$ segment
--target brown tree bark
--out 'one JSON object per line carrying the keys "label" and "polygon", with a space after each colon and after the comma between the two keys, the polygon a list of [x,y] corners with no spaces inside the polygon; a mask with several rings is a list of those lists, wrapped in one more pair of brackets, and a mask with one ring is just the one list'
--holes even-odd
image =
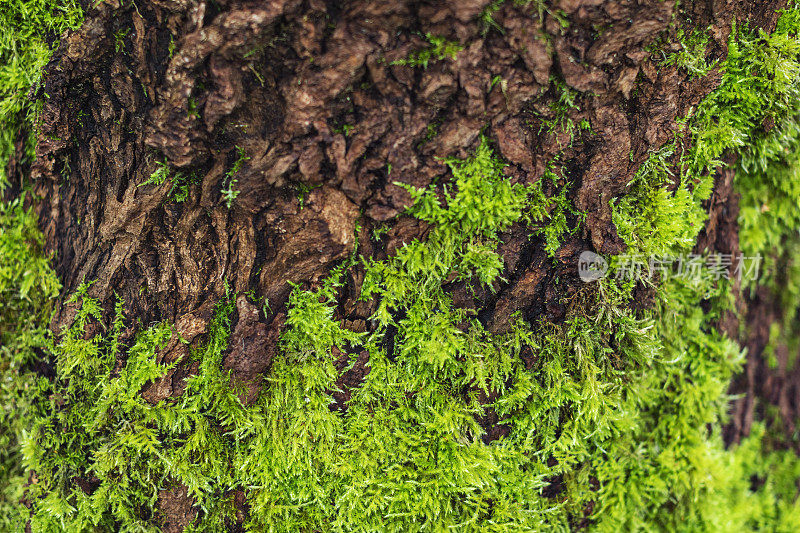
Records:
{"label": "brown tree bark", "polygon": [[[88,8],[83,28],[65,37],[46,70],[38,159],[33,170],[43,231],[67,296],[83,281],[96,280],[90,291],[110,309],[117,294],[136,324],[169,319],[185,339],[198,343],[228,282],[233,290],[269,300],[267,314],[240,297],[233,339],[239,339],[224,363],[246,381],[269,369],[291,282],[314,286],[355,249],[366,257],[383,258],[427,231],[425,224],[401,214],[410,197],[395,181],[423,188],[450,175],[440,158],[469,155],[483,130],[509,164],[507,171],[515,182],[535,184],[558,151],[571,187],[569,198],[587,217],[579,232],[560,246],[555,263],[545,254],[543,241],[521,223],[504,235],[501,252],[506,264],[505,281],[493,291],[473,292],[458,282],[449,287],[457,305],[474,307],[491,331],[501,331],[516,310],[531,318],[563,319],[565,303],[578,288],[577,255],[586,249],[608,254],[625,251],[611,219],[610,199],[626,194],[624,188],[647,157],[671,138],[682,119],[718,84],[719,72],[695,79],[676,67],[659,65],[645,48],[657,39],[673,44],[677,27],[708,30],[710,60],[723,58],[734,19],[770,30],[784,1],[698,0],[676,9],[674,2],[659,0],[557,0],[492,4],[487,0],[412,1],[238,0],[156,0],[133,2],[110,0]],[[730,176],[723,175],[709,206],[711,217],[700,247],[726,252],[738,246]],[[586,119],[593,131],[549,132],[541,124],[555,118],[553,105],[559,94],[555,78],[578,92],[577,107],[568,112],[575,125]],[[426,47],[425,34],[443,37],[464,46],[455,58],[432,62],[422,69],[392,63]],[[364,330],[372,309],[356,299],[362,279],[356,267],[343,292],[336,315],[353,329]],[[146,183],[162,162],[191,182],[183,203],[170,196],[171,179],[159,186]],[[179,393],[181,377],[193,371],[186,361],[145,393],[152,401]],[[235,177],[239,194],[228,208],[221,194],[241,153],[245,157]],[[54,317],[53,327],[69,324],[71,307],[63,306]],[[165,358],[183,358],[186,348],[178,344]],[[387,229],[379,239],[372,231],[378,227]]]}

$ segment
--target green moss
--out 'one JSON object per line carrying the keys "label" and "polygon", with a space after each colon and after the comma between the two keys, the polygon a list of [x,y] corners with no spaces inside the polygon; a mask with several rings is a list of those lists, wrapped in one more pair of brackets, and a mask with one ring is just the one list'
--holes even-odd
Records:
{"label": "green moss", "polygon": [[695,77],[705,77],[714,67],[716,63],[709,63],[706,59],[706,51],[708,43],[710,39],[710,29],[706,29],[702,30],[698,29],[687,34],[682,28],[677,28],[677,34],[678,42],[682,50],[668,55],[664,61],[664,65],[674,65],[687,71],[690,76]]}
{"label": "green moss", "polygon": [[[651,153],[628,186],[629,194],[613,202],[613,219],[619,234],[629,247],[629,253],[648,257],[665,255],[690,248],[694,244],[697,234],[703,226],[706,215],[691,188],[694,184],[690,177],[684,175],[676,179],[672,159],[675,155],[676,147],[682,141],[680,137]],[[673,185],[675,181],[679,181],[677,188]]]}
{"label": "green moss", "polygon": [[551,86],[555,94],[555,98],[550,105],[553,117],[543,121],[539,131],[540,135],[544,130],[547,134],[552,133],[565,132],[570,135],[570,142],[574,141],[574,134],[576,130],[576,126],[569,115],[573,111],[581,109],[577,103],[579,93],[567,85],[565,81],[556,76],[551,76],[550,79]]}
{"label": "green moss", "polygon": [[[574,234],[578,231],[585,219],[585,214],[575,208],[571,200],[566,196],[572,184],[564,178],[559,154],[547,167],[542,178],[529,188],[530,198],[527,214],[529,221],[534,223],[533,233],[543,237],[545,244],[544,249],[550,257],[555,257],[556,253],[561,246],[565,235]],[[548,182],[558,193],[548,197],[544,192],[544,187]],[[574,219],[574,223],[570,223],[570,219]]]}
{"label": "green moss", "polygon": [[23,209],[21,199],[7,204],[0,203],[0,318],[0,529],[7,531],[23,530],[24,509],[19,503],[27,477],[22,467],[18,437],[26,429],[39,392],[46,386],[46,380],[30,373],[29,369],[39,361],[38,351],[45,346],[47,324],[53,301],[60,289],[60,284],[42,250],[42,236],[38,229],[35,215],[32,211]]}
{"label": "green moss", "polygon": [[[153,527],[152,509],[158,490],[179,482],[187,486],[202,512],[195,529],[215,531],[231,512],[229,490],[240,487],[248,494],[251,529],[360,531],[457,528],[484,531],[566,529],[594,501],[599,528],[651,528],[691,517],[697,525],[708,522],[694,502],[718,496],[723,487],[707,479],[706,467],[726,469],[729,456],[707,425],[720,426],[728,382],[743,360],[734,344],[702,328],[708,318],[698,304],[713,288],[710,277],[697,286],[675,284],[665,287],[660,308],[638,318],[627,307],[630,289],[610,279],[583,295],[562,326],[518,320],[507,334],[489,334],[469,311],[454,307],[442,286],[454,277],[488,285],[497,280],[503,264],[494,250],[500,232],[524,215],[530,191],[510,184],[485,141],[472,159],[449,161],[455,185],[443,202],[433,190],[411,190],[415,201],[410,213],[434,225],[427,241],[410,243],[386,261],[367,261],[362,297],[379,299],[371,333],[356,333],[342,328],[333,315],[348,263],[342,264],[316,292],[295,288],[289,300],[286,332],[257,404],[244,407],[220,367],[233,300],[221,303],[206,346],[193,354],[201,363],[183,395],[169,403],[147,404],[137,391],[167,370],[154,356],[172,334],[165,323],[144,331],[129,348],[118,376],[111,373],[123,349],[117,340],[124,323],[120,306],[108,333],[87,337],[87,325],[99,319],[100,309],[81,289],[75,299],[83,302],[73,325],[53,348],[59,378],[43,396],[43,405],[24,447],[27,465],[36,469],[39,482],[30,491],[35,503],[35,527],[42,531],[122,524],[129,529]],[[350,366],[362,349],[368,351],[370,372],[342,411],[330,409],[338,376],[337,353],[350,354]],[[477,418],[488,408],[498,414],[509,431],[504,438],[485,445]],[[97,487],[89,496],[69,481],[75,476],[96,479]],[[554,500],[543,491],[558,475],[566,491]],[[522,362],[522,349],[536,355],[530,369]],[[655,321],[659,316],[681,316],[682,320]]]}
{"label": "green moss", "polygon": [[421,67],[426,68],[431,61],[435,62],[447,59],[454,59],[459,51],[463,50],[463,46],[456,42],[446,40],[444,37],[433,35],[427,32],[425,38],[431,46],[424,49],[410,53],[408,57],[390,62],[393,65],[400,65],[414,67]]}
{"label": "green moss", "polygon": [[[39,362],[53,300],[60,288],[60,283],[51,269],[42,248],[42,238],[33,212],[22,207],[23,197],[9,203],[0,202],[0,531],[23,531],[26,510],[20,503],[28,477],[22,466],[18,439],[30,419],[38,393],[45,385],[43,379],[28,371]],[[78,2],[68,1],[54,3],[43,0],[30,0],[4,5],[0,11],[0,107],[0,193],[8,185],[7,166],[9,159],[15,152],[15,145],[20,136],[26,136],[22,157],[30,162],[34,158],[35,135],[34,120],[42,103],[28,99],[28,91],[39,82],[41,71],[52,53],[46,34],[58,34],[81,23],[82,15]]]}
{"label": "green moss", "polygon": [[[230,481],[233,449],[223,447],[224,437],[231,416],[243,421],[246,414],[221,367],[221,354],[226,345],[231,302],[222,303],[209,331],[209,342],[192,356],[199,360],[199,373],[187,379],[186,391],[175,403],[150,405],[140,394],[141,387],[164,374],[170,367],[156,362],[155,356],[174,335],[167,323],[153,326],[140,333],[128,349],[118,339],[124,327],[123,305],[119,303],[109,333],[90,335],[87,328],[101,320],[101,311],[96,302],[87,296],[85,284],[70,301],[81,304],[74,323],[51,349],[56,360],[56,379],[40,398],[39,411],[23,440],[25,464],[37,473],[37,482],[28,488],[27,497],[35,501],[31,522],[33,531],[94,530],[144,531],[155,530],[153,512],[159,489],[177,482],[184,484],[202,509],[208,510],[205,523],[218,522],[227,500],[221,485]],[[91,493],[84,492],[75,479],[97,480]],[[113,371],[120,357],[125,361],[117,373]]]}
{"label": "green moss", "polygon": [[[797,152],[800,136],[800,104],[797,100],[800,89],[797,80],[800,75],[800,52],[796,37],[800,28],[800,9],[794,4],[781,19],[773,36],[752,36],[749,48],[744,47],[736,52],[758,65],[762,74],[749,81],[753,91],[765,87],[774,87],[772,101],[765,103],[772,112],[757,125],[757,132],[747,150],[740,150],[735,185],[741,197],[739,219],[741,247],[744,254],[750,256],[761,256],[764,260],[760,282],[768,289],[779,310],[779,318],[772,329],[766,353],[772,355],[779,346],[789,353],[789,369],[796,365],[796,352],[800,349],[797,300],[800,295],[800,266],[796,259],[800,246],[799,224],[800,188],[798,174],[799,162]],[[768,43],[767,53],[758,53],[756,46]],[[756,284],[751,282],[748,287],[753,290]]]}
{"label": "green moss", "polygon": [[[629,185],[629,194],[615,203],[614,219],[621,236],[635,252],[657,255],[684,249],[694,241],[707,216],[700,203],[710,197],[715,173],[724,166],[721,160],[726,153],[740,154],[744,175],[758,164],[762,168],[783,149],[781,143],[790,142],[786,137],[795,135],[791,121],[797,115],[800,104],[800,40],[796,38],[800,9],[791,6],[781,17],[776,31],[770,35],[745,28],[734,29],[729,44],[729,55],[722,67],[723,77],[720,87],[703,100],[695,112],[681,121],[674,141],[653,152]],[[748,223],[742,228],[742,242],[758,243],[765,241],[755,228],[767,221],[746,208],[743,213],[743,220]],[[768,121],[785,125],[775,133],[766,136],[761,126]],[[766,181],[755,187],[746,187],[748,195],[766,187]],[[781,188],[795,188],[795,182],[789,179],[781,182]],[[689,136],[691,149],[684,151],[684,136]],[[773,173],[775,181],[783,179],[777,173]],[[795,191],[786,191],[790,197]]]}
{"label": "green moss", "polygon": [[115,51],[118,55],[121,51],[124,55],[125,51],[125,39],[130,32],[130,28],[120,28],[114,35]]}
{"label": "green moss", "polygon": [[178,203],[182,203],[188,198],[191,187],[199,182],[200,178],[196,172],[180,171],[175,171],[171,170],[166,160],[162,162],[157,162],[157,168],[146,181],[138,186],[154,185],[159,186],[170,180],[171,186],[168,195],[169,199]]}
{"label": "green moss", "polygon": [[236,175],[237,175],[245,161],[249,159],[245,154],[244,149],[237,146],[237,157],[232,167],[226,173],[221,194],[229,210],[232,204],[238,196],[240,192],[236,187],[237,181]]}
{"label": "green moss", "polygon": [[[529,190],[531,198],[528,214],[528,221],[535,223],[534,233],[544,238],[546,252],[552,258],[563,243],[564,236],[578,232],[585,219],[585,213],[577,210],[568,196],[573,185],[564,173],[563,163],[565,151],[573,146],[581,134],[593,134],[590,123],[585,119],[576,124],[570,115],[581,110],[578,104],[580,94],[566,85],[562,78],[551,76],[550,81],[551,91],[542,94],[552,94],[553,100],[549,105],[551,112],[551,117],[542,119],[538,129],[538,133],[552,134],[559,147],[558,153],[548,162],[544,174]],[[564,134],[569,135],[569,140],[564,146],[560,137]],[[549,197],[544,191],[547,187],[553,191]]]}
{"label": "green moss", "polygon": [[30,100],[27,95],[31,87],[39,83],[42,69],[50,58],[52,47],[47,38],[48,35],[59,35],[67,29],[75,28],[82,20],[83,15],[78,0],[23,0],[5,4],[0,11],[0,54],[0,188],[4,188],[8,179],[6,162],[14,152],[14,146],[21,129],[28,135],[25,147],[25,156],[32,160],[34,155],[35,135],[33,124],[40,104]]}

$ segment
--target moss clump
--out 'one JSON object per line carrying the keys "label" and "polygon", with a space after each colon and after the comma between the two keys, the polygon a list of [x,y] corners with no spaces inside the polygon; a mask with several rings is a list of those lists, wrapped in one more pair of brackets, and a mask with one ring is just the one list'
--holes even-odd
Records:
{"label": "moss clump", "polygon": [[710,39],[710,33],[709,29],[703,30],[694,30],[690,34],[681,28],[677,28],[677,34],[678,42],[681,48],[678,52],[674,52],[665,58],[664,65],[674,65],[687,71],[690,76],[695,77],[705,77],[714,67],[716,63],[709,63],[706,59],[706,52],[708,43]]}
{"label": "moss clump", "polygon": [[[132,530],[157,522],[151,511],[159,490],[177,482],[186,485],[203,512],[196,528],[216,530],[230,513],[228,491],[239,486],[249,494],[251,527],[291,531],[323,529],[358,531],[453,527],[484,530],[537,529],[548,523],[568,523],[568,509],[541,495],[550,477],[568,472],[594,453],[598,444],[620,431],[621,368],[633,368],[653,357],[643,334],[648,326],[607,299],[595,314],[575,314],[563,329],[541,324],[532,327],[519,321],[508,335],[490,335],[468,310],[454,308],[443,286],[453,275],[488,285],[498,278],[503,262],[494,250],[500,232],[522,216],[529,191],[509,183],[485,142],[472,159],[449,161],[456,187],[443,204],[433,191],[414,190],[413,214],[435,226],[428,241],[408,244],[392,259],[368,262],[362,298],[379,298],[380,304],[372,319],[377,327],[367,334],[344,330],[332,317],[346,263],[317,291],[294,290],[290,300],[282,354],[275,360],[263,394],[254,406],[243,407],[220,368],[230,303],[221,304],[207,347],[193,355],[201,361],[197,375],[189,379],[185,393],[170,404],[147,405],[137,391],[168,370],[153,360],[170,336],[169,327],[162,324],[144,331],[127,351],[118,341],[123,322],[121,305],[108,334],[87,335],[87,326],[100,318],[100,310],[82,289],[73,300],[83,302],[74,324],[51,349],[57,362],[57,379],[46,393],[25,444],[27,466],[36,470],[39,481],[29,492],[35,508],[33,524],[41,531],[121,524]],[[368,351],[370,372],[342,412],[330,409],[340,372],[334,364],[338,353],[355,354]],[[486,445],[478,419],[489,409],[499,414],[511,432],[505,439]],[[537,354],[539,363],[527,370],[519,353],[525,348]],[[95,480],[88,494],[72,479]],[[117,376],[112,372],[120,356],[125,362]],[[627,348],[610,359],[614,345]],[[616,325],[604,330],[610,312]]]}
{"label": "moss clump", "polygon": [[6,163],[14,151],[14,147],[23,126],[27,134],[25,155],[31,160],[34,156],[35,134],[33,124],[39,105],[26,97],[30,88],[38,83],[43,68],[52,54],[52,39],[68,29],[75,28],[82,20],[83,14],[78,0],[61,0],[54,2],[47,0],[22,0],[6,3],[0,11],[0,49],[0,188],[4,188],[8,180]]}
{"label": "moss clump", "polygon": [[[550,76],[550,90],[541,94],[552,94],[553,100],[549,105],[550,117],[539,117],[538,134],[552,135],[560,150],[547,164],[543,176],[529,188],[529,202],[525,217],[535,225],[533,233],[542,237],[545,243],[545,250],[549,257],[554,258],[566,235],[576,233],[584,222],[586,214],[577,209],[569,197],[573,184],[564,171],[565,152],[572,147],[582,134],[593,134],[590,123],[585,119],[576,124],[569,114],[580,110],[578,103],[579,93],[567,86],[563,79],[556,76]],[[569,135],[569,141],[564,145],[560,139],[563,134]],[[552,189],[549,195],[544,192]]]}
{"label": "moss clump", "polygon": [[[798,150],[800,146],[800,104],[797,99],[800,91],[797,80],[800,75],[800,51],[796,36],[800,27],[800,11],[795,3],[781,18],[776,32],[769,36],[760,35],[751,37],[751,48],[743,48],[737,52],[743,57],[755,56],[763,74],[748,82],[756,91],[760,86],[778,87],[772,101],[765,104],[775,111],[761,122],[751,144],[739,153],[735,185],[741,196],[739,219],[741,248],[744,255],[763,257],[761,281],[778,312],[778,320],[771,325],[770,343],[765,347],[766,357],[773,367],[777,366],[776,349],[783,348],[790,355],[785,363],[788,369],[795,367],[800,346],[800,328],[797,321],[800,311],[797,302],[800,295],[800,265],[796,259],[800,246],[800,184]],[[767,53],[758,53],[756,46],[766,41],[770,46]],[[751,281],[749,288],[754,290],[756,284]],[[770,51],[781,50],[781,54]]]}
{"label": "moss clump", "polygon": [[[555,257],[556,253],[563,243],[565,235],[574,234],[579,230],[585,219],[585,214],[577,209],[567,195],[573,184],[564,177],[563,169],[560,164],[561,153],[548,164],[541,179],[529,188],[530,199],[527,212],[528,220],[536,225],[533,233],[542,237],[544,241],[544,249],[551,258]],[[548,183],[557,192],[548,197],[544,192],[544,188]]]}
{"label": "moss clump", "polygon": [[[24,197],[7,203],[0,200],[0,531],[19,531],[24,529],[25,509],[19,504],[27,477],[23,470],[18,439],[30,418],[34,403],[46,380],[29,371],[47,364],[40,357],[53,300],[60,290],[59,280],[51,269],[42,248],[43,239],[38,229],[34,213],[23,208]],[[52,49],[49,38],[77,25],[83,17],[78,1],[49,2],[45,0],[28,0],[23,2],[5,3],[0,11],[0,145],[0,196],[8,185],[7,166],[20,136],[26,134],[23,157],[32,160],[34,156],[35,133],[32,125],[38,108],[27,96],[31,87],[37,84],[43,67],[49,59]]]}
{"label": "moss clump", "polygon": [[0,306],[0,530],[17,531],[24,529],[24,509],[19,504],[27,477],[22,467],[19,437],[26,429],[39,394],[46,386],[47,380],[31,372],[32,368],[41,364],[39,353],[46,343],[46,327],[53,301],[60,289],[60,284],[42,250],[42,236],[37,227],[35,213],[23,208],[21,199],[6,204],[0,203]]}
{"label": "moss clump", "polygon": [[[676,179],[673,169],[673,157],[683,137],[679,134],[675,139],[659,149],[652,152],[628,185],[629,194],[613,202],[613,218],[619,234],[629,247],[629,253],[644,256],[661,256],[690,248],[694,243],[707,215],[701,206],[702,197],[690,188],[696,183],[688,176],[682,174]],[[673,187],[673,181],[679,181],[678,187]]]}
{"label": "moss clump", "polygon": [[[100,322],[101,310],[95,301],[86,296],[87,285],[82,286],[69,302],[80,304],[73,325],[61,335],[59,342],[49,347],[56,361],[56,378],[41,393],[37,412],[24,435],[23,451],[26,466],[36,473],[36,481],[27,488],[26,497],[34,503],[30,517],[33,531],[86,531],[91,530],[156,531],[159,517],[154,508],[159,490],[181,482],[205,512],[203,524],[217,531],[231,511],[227,489],[233,486],[233,458],[239,448],[234,444],[254,428],[246,428],[249,418],[230,384],[230,374],[221,370],[221,354],[227,343],[231,301],[222,302],[210,327],[208,343],[191,355],[200,362],[198,373],[187,379],[185,394],[169,403],[148,404],[139,393],[144,385],[164,375],[170,367],[156,362],[156,355],[175,334],[165,322],[151,327],[139,334],[129,348],[119,343],[124,324],[123,305],[117,304],[116,316],[107,334],[90,334],[87,328]],[[125,362],[114,371],[121,358]]]}
{"label": "moss clump", "polygon": [[171,185],[168,195],[169,199],[178,203],[182,203],[188,198],[191,187],[199,182],[199,176],[195,173],[187,171],[172,171],[169,166],[166,160],[155,163],[157,167],[147,180],[138,186],[154,185],[159,186],[168,181]]}
{"label": "moss clump", "polygon": [[[763,169],[770,158],[775,158],[779,144],[787,141],[782,130],[766,135],[763,130],[764,123],[785,124],[783,128],[793,131],[789,120],[797,116],[800,104],[800,40],[796,36],[800,26],[800,9],[793,3],[781,16],[776,30],[770,35],[743,27],[733,30],[729,44],[729,54],[721,68],[723,75],[720,87],[703,100],[695,112],[678,123],[675,139],[663,147],[653,152],[629,185],[629,193],[615,204],[614,219],[621,236],[634,251],[646,255],[659,255],[685,249],[693,243],[707,217],[700,203],[710,197],[715,173],[725,165],[721,160],[725,154],[740,154],[745,175],[758,164]],[[751,220],[743,229],[741,242],[760,242],[764,240],[750,229],[767,221],[745,208],[743,221]],[[796,182],[787,179],[779,187],[796,188]],[[685,150],[687,136],[691,147]]]}
{"label": "moss clump", "polygon": [[464,47],[457,42],[449,41],[443,37],[434,35],[427,33],[424,38],[430,43],[428,47],[418,51],[412,52],[405,58],[393,61],[391,64],[396,65],[427,68],[429,63],[439,61],[446,59],[454,59],[459,51]]}
{"label": "moss clump", "polygon": [[238,196],[240,192],[236,185],[238,180],[236,177],[245,161],[249,159],[242,148],[237,147],[237,157],[232,166],[226,173],[223,181],[224,185],[221,192],[222,198],[225,201],[227,208],[231,208],[232,204]]}

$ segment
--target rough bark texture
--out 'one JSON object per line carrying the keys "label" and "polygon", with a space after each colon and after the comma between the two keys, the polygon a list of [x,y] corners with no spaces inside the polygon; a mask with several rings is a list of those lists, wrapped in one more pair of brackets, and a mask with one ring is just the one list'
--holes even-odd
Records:
{"label": "rough bark texture", "polygon": [[[713,88],[715,75],[693,81],[676,68],[656,69],[643,47],[668,28],[674,11],[671,2],[560,2],[571,23],[565,30],[546,11],[541,18],[534,7],[504,3],[493,15],[503,34],[476,21],[488,2],[416,3],[232,2],[204,3],[157,1],[134,6],[107,2],[88,10],[84,26],[65,40],[49,66],[43,91],[47,94],[36,171],[43,228],[68,293],[84,280],[97,280],[92,292],[107,301],[115,291],[131,306],[129,313],[145,322],[166,318],[184,324],[189,337],[203,329],[192,321],[205,321],[225,279],[238,291],[254,290],[279,311],[293,282],[316,282],[354,248],[357,221],[367,236],[378,223],[391,226],[382,242],[362,242],[361,253],[381,255],[424,233],[423,225],[397,217],[409,199],[395,180],[423,188],[447,172],[438,158],[466,154],[476,143],[482,127],[496,141],[516,180],[532,184],[567,139],[540,132],[541,122],[553,115],[550,76],[562,76],[569,86],[584,92],[570,119],[589,121],[596,135],[585,134],[564,154],[576,206],[588,214],[583,236],[558,253],[567,269],[574,252],[590,247],[607,254],[624,249],[611,221],[609,199],[619,196],[648,153],[671,135],[678,119]],[[495,323],[517,308],[557,301],[563,287],[549,296],[542,293],[553,277],[536,243],[521,228],[510,233],[504,251],[511,281],[490,304]],[[442,35],[465,45],[455,60],[436,61],[426,69],[391,64],[426,45],[416,34]],[[723,2],[697,2],[693,9],[697,28],[710,24],[715,56],[723,55],[734,9]],[[170,183],[143,186],[163,157],[174,171],[194,172],[198,181],[183,204],[169,200]],[[237,146],[248,156],[237,176],[240,193],[229,210],[219,198],[225,175],[237,158]],[[366,311],[343,305],[351,319],[365,318]],[[424,143],[429,124],[438,125],[439,135]],[[313,189],[303,203],[297,188]],[[347,136],[337,127],[351,126]]]}
{"label": "rough bark texture", "polygon": [[[620,254],[625,248],[612,222],[609,200],[625,194],[626,185],[650,153],[671,138],[679,120],[714,89],[718,73],[694,80],[676,67],[656,67],[645,47],[660,35],[674,43],[674,2],[659,0],[556,0],[541,14],[534,3],[505,2],[492,14],[502,33],[478,21],[489,0],[454,0],[437,2],[358,0],[339,2],[319,0],[219,1],[164,0],[130,3],[111,0],[87,8],[85,25],[65,38],[47,69],[38,159],[34,168],[42,227],[67,295],[83,281],[96,280],[90,292],[110,308],[116,294],[126,301],[126,313],[141,325],[169,319],[186,340],[198,342],[227,283],[236,291],[269,299],[267,314],[240,296],[226,365],[255,395],[258,377],[268,369],[275,350],[291,282],[314,285],[358,246],[361,255],[382,258],[429,230],[424,223],[400,215],[410,198],[394,181],[425,187],[448,173],[440,157],[467,155],[478,143],[481,130],[496,143],[514,181],[530,184],[540,179],[548,162],[563,148],[566,176],[573,186],[569,196],[587,218],[580,232],[563,244],[554,262],[545,255],[543,242],[520,224],[504,236],[501,252],[506,262],[505,281],[494,294],[453,283],[451,288],[456,305],[475,307],[490,331],[502,331],[514,311],[559,322],[568,299],[581,286],[576,267],[581,250]],[[709,28],[711,58],[723,58],[734,18],[769,29],[775,22],[780,1],[751,2],[695,0],[683,15],[695,28]],[[725,172],[709,205],[710,223],[698,247],[729,253],[738,248],[732,172]],[[578,109],[569,112],[574,123],[587,119],[594,133],[580,132],[572,144],[565,132],[548,133],[541,125],[553,116],[554,76],[580,92]],[[426,47],[425,33],[463,44],[456,58],[437,61],[422,69],[392,63]],[[336,312],[354,330],[365,330],[372,308],[356,299],[363,276],[355,269]],[[170,180],[159,186],[146,183],[161,161],[196,180],[183,203],[170,199]],[[170,525],[189,523],[191,502],[180,488],[164,493],[160,505]],[[187,362],[144,391],[149,402],[180,394],[182,378],[195,370]],[[366,371],[364,357],[343,377],[335,408],[341,408]],[[749,396],[775,389],[761,377],[754,344],[745,385]],[[246,158],[236,176],[239,195],[228,208],[220,195],[241,148]],[[736,419],[736,433],[745,432],[753,411],[745,403]],[[797,406],[797,389],[779,388],[779,404]],[[164,355],[167,360],[183,359],[188,349],[176,341]],[[764,320],[766,302],[755,301],[748,320]],[[54,317],[55,328],[70,322],[69,306]],[[561,9],[570,23],[565,29],[551,13]],[[371,230],[383,225],[388,229],[379,240]],[[439,132],[429,139],[429,124]]]}

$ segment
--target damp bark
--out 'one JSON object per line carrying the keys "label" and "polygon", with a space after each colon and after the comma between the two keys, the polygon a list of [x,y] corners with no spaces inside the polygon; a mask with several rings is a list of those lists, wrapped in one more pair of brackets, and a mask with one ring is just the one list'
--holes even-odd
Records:
{"label": "damp bark", "polygon": [[[659,64],[648,45],[677,46],[676,28],[702,29],[709,34],[708,60],[723,59],[734,19],[771,30],[782,1],[699,0],[677,10],[674,2],[656,0],[520,2],[456,1],[373,1],[275,0],[269,2],[162,0],[132,3],[111,1],[86,6],[86,21],[79,30],[64,36],[46,71],[39,95],[45,98],[33,174],[42,229],[68,296],[84,281],[94,280],[90,293],[110,311],[119,296],[135,329],[165,319],[191,344],[201,342],[215,305],[228,289],[252,297],[237,299],[231,346],[224,364],[255,393],[275,354],[291,283],[313,288],[357,248],[360,255],[381,259],[430,230],[425,224],[402,214],[411,197],[398,183],[421,187],[446,183],[449,175],[442,158],[469,156],[485,133],[508,164],[506,171],[514,183],[535,184],[559,151],[570,187],[568,198],[587,217],[577,233],[566,238],[553,259],[546,254],[544,241],[520,223],[503,235],[504,281],[491,293],[456,283],[449,287],[456,305],[472,307],[491,332],[503,331],[516,311],[529,319],[563,320],[566,302],[583,285],[577,275],[577,256],[586,249],[610,255],[626,251],[612,221],[610,200],[621,196],[648,154],[672,139],[681,119],[718,85],[718,71],[697,79],[678,67]],[[726,254],[739,249],[732,171],[724,171],[708,206],[710,219],[697,247]],[[368,329],[371,303],[357,301],[364,271],[351,270],[337,308],[337,318],[356,331]],[[185,344],[174,343],[161,357],[184,362],[143,392],[150,402],[180,394],[183,378],[193,371]],[[429,36],[441,37],[462,47],[454,57],[432,58],[426,67],[402,64],[402,60],[430,47]],[[575,106],[565,110],[570,121],[592,128],[571,132],[542,126],[557,118],[560,84],[576,92]],[[180,490],[162,495],[169,528],[191,520],[190,500]],[[742,386],[749,396],[766,394],[757,382],[759,351],[754,348]],[[334,408],[343,408],[350,387],[357,387],[367,363],[360,358]],[[54,329],[69,324],[75,309],[61,304],[52,320]],[[747,431],[748,407],[744,399],[730,440]],[[171,176],[158,185],[151,177],[161,168]]]}

